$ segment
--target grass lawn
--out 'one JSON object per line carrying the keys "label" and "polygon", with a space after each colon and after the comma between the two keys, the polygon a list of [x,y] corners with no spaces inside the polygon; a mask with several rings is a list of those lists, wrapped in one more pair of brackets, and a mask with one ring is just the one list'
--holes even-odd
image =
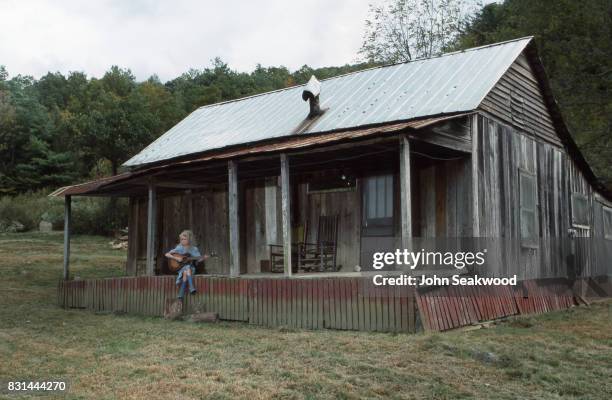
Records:
{"label": "grass lawn", "polygon": [[[409,335],[335,331],[310,331],[260,328],[240,323],[196,324],[157,318],[93,313],[88,311],[59,309],[55,304],[56,286],[62,270],[62,235],[57,233],[49,234],[0,234],[0,380],[65,378],[71,382],[68,398],[100,399],[125,398],[175,399],[207,398],[230,399],[286,398],[290,399],[431,398],[557,399],[561,398],[610,399],[612,391],[612,302],[608,301],[581,308],[534,317],[517,319],[475,331]],[[107,237],[75,236],[72,242],[72,271],[83,279],[124,274],[125,251],[109,249]]]}

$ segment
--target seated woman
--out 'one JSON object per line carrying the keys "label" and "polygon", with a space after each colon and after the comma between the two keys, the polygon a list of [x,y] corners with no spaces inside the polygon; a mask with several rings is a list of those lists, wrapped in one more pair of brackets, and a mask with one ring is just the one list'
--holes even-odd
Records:
{"label": "seated woman", "polygon": [[189,284],[190,293],[195,295],[196,291],[194,286],[192,277],[195,273],[195,262],[199,262],[208,258],[208,254],[203,256],[195,245],[195,235],[189,230],[184,230],[179,236],[180,243],[176,247],[165,254],[166,257],[174,259],[180,262],[182,260],[179,256],[175,256],[171,253],[189,254],[193,257],[197,257],[197,260],[187,263],[179,270],[176,282],[177,285],[181,285],[178,296],[179,300],[183,298],[187,283]]}

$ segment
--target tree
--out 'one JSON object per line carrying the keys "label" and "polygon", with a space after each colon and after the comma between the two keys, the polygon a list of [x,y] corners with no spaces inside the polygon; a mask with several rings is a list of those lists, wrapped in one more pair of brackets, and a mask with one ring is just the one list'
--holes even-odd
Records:
{"label": "tree", "polygon": [[79,118],[79,142],[89,159],[87,165],[94,165],[101,159],[107,159],[111,164],[113,174],[117,174],[120,164],[155,138],[156,124],[159,125],[159,121],[151,109],[147,108],[143,94],[137,90],[135,79],[130,70],[123,70],[117,67],[113,67],[99,80],[94,79],[89,82],[85,101],[87,105],[87,113],[81,114]]}
{"label": "tree", "polygon": [[15,135],[14,128],[16,124],[16,110],[10,99],[10,92],[4,88],[3,82],[8,75],[3,66],[0,66],[0,193],[10,192],[14,189],[14,185],[10,182],[13,168],[13,163],[11,159],[14,155],[11,143]]}
{"label": "tree", "polygon": [[4,65],[0,65],[0,83],[6,80],[8,76],[8,73]]}
{"label": "tree", "polygon": [[462,28],[466,23],[469,15],[474,11],[473,4],[463,0],[389,0],[382,5],[378,6],[370,5],[370,16],[366,21],[366,29],[362,46],[359,52],[365,59],[371,62],[381,62],[388,63],[409,61],[418,58],[435,56],[439,54],[455,41]]}
{"label": "tree", "polygon": [[[11,194],[53,186],[61,186],[72,182],[78,174],[75,170],[72,158],[65,148],[57,149],[52,146],[54,141],[53,124],[47,109],[40,103],[35,80],[31,77],[17,75],[9,80],[3,80],[0,89],[0,192]],[[8,74],[3,74],[5,79]]]}
{"label": "tree", "polygon": [[37,82],[35,82],[36,87],[39,100],[39,102],[49,110],[57,109],[66,107],[69,96],[67,80],[61,73],[51,73],[49,72]]}
{"label": "tree", "polygon": [[144,107],[149,114],[154,118],[153,123],[150,127],[152,129],[151,134],[155,138],[162,134],[180,121],[184,114],[180,108],[176,98],[172,94],[159,80],[156,76],[149,78],[146,82],[139,83],[132,95],[144,103]]}
{"label": "tree", "polygon": [[553,2],[542,0],[507,0],[501,4],[492,3],[484,7],[475,17],[464,32],[458,37],[455,48],[462,49],[526,36],[533,35],[556,98],[569,129],[578,145],[596,173],[612,191],[612,42],[612,2],[608,0],[558,0]]}

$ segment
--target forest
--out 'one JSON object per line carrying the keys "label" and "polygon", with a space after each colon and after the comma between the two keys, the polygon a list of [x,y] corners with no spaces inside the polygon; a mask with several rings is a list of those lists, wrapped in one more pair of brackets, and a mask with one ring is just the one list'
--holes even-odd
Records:
{"label": "forest", "polygon": [[[428,47],[430,52],[416,51],[403,58],[391,51],[393,43],[375,34],[382,29],[368,21],[359,64],[314,69],[306,65],[293,72],[282,66],[273,67],[258,66],[251,72],[236,72],[219,57],[212,59],[210,65],[200,69],[194,68],[164,83],[156,76],[138,82],[127,66],[113,66],[100,78],[88,76],[86,72],[50,72],[38,79],[7,70],[0,59],[0,197],[0,228],[8,226],[14,215],[15,199],[31,193],[41,196],[58,187],[118,173],[122,163],[198,107],[205,105],[305,83],[312,73],[322,79],[386,63],[444,51],[463,49],[530,35],[534,36],[555,96],[574,139],[599,178],[612,190],[612,104],[610,97],[612,82],[612,2],[608,0],[559,1],[507,0],[502,3],[491,3],[465,16],[456,15],[456,25],[444,27],[450,32],[444,41]],[[393,16],[403,12],[413,12],[404,8],[409,1],[392,2],[395,8],[372,10],[373,18],[377,12]],[[454,1],[446,1],[445,7],[452,5]]]}

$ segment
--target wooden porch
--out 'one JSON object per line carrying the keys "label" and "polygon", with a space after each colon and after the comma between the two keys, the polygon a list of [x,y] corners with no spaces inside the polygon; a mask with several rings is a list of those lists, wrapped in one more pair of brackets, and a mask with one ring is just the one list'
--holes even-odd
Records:
{"label": "wooden porch", "polygon": [[[318,244],[321,221],[327,218],[336,219],[333,264],[329,271],[352,272],[357,265],[362,270],[371,268],[371,256],[373,251],[391,251],[404,245],[413,237],[471,237],[472,226],[470,196],[471,190],[471,160],[468,152],[469,120],[465,117],[424,131],[421,136],[388,137],[324,147],[288,154],[262,156],[198,167],[185,167],[178,171],[161,172],[147,184],[148,191],[130,193],[129,249],[126,270],[127,275],[167,275],[165,252],[174,246],[181,229],[192,229],[205,252],[214,251],[220,257],[209,260],[197,273],[236,276],[271,273],[276,265],[271,249],[291,256],[281,258],[279,271],[288,277],[302,270],[300,253],[290,250],[302,243]],[[370,214],[368,206],[376,210]]]}

